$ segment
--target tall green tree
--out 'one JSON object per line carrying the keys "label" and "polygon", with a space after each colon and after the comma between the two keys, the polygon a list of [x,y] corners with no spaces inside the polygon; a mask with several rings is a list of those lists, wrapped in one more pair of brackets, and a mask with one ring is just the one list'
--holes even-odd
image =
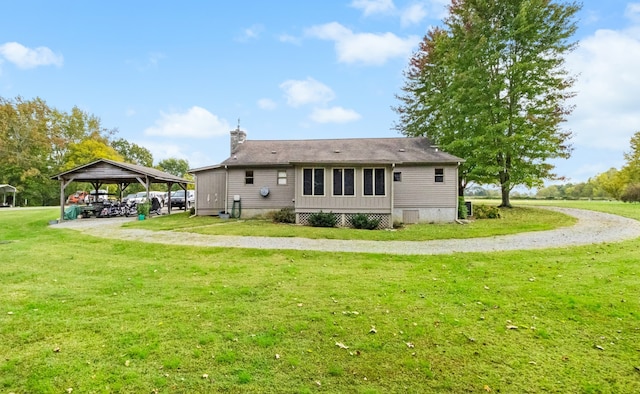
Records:
{"label": "tall green tree", "polygon": [[630,183],[640,183],[640,130],[631,137],[630,142],[630,146],[631,150],[629,152],[625,152],[624,157],[626,161],[623,171],[626,171]]}
{"label": "tall green tree", "polygon": [[409,136],[425,135],[448,152],[466,159],[460,170],[460,185],[462,189],[470,182],[500,185],[503,206],[510,207],[510,191],[517,185],[540,186],[543,180],[557,178],[548,159],[569,157],[571,148],[568,142],[571,134],[560,127],[573,108],[565,103],[573,94],[570,90],[574,80],[564,66],[564,58],[577,44],[570,40],[576,29],[574,18],[581,6],[576,3],[567,3],[550,0],[453,0],[443,27],[431,28],[412,58],[405,74],[406,81],[398,98],[401,103],[395,110],[401,117],[395,128]]}
{"label": "tall green tree", "polygon": [[99,159],[107,159],[120,162],[124,162],[124,158],[111,146],[106,138],[97,133],[88,138],[76,144],[71,144],[64,166],[64,170],[69,169],[86,164],[87,164]]}
{"label": "tall green tree", "polygon": [[134,143],[132,143],[122,138],[111,141],[111,145],[124,159],[127,162],[148,167],[152,167],[153,163],[153,154],[147,149]]}
{"label": "tall green tree", "polygon": [[181,159],[173,158],[169,158],[163,160],[158,163],[157,168],[160,170],[179,177],[183,177],[187,174],[189,167],[188,161]]}
{"label": "tall green tree", "polygon": [[14,100],[7,100],[0,97],[0,183],[8,183],[17,187],[20,196],[19,201],[40,205],[49,203],[55,195],[54,183],[48,180],[47,175],[54,164],[51,160],[50,149],[49,127],[51,111],[44,101],[38,98],[29,101],[18,97]]}

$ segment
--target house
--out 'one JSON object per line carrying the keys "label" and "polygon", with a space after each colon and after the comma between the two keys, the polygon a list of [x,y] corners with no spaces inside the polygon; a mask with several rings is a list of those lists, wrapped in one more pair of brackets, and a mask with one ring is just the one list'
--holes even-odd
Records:
{"label": "house", "polygon": [[336,213],[339,225],[348,226],[354,214],[367,214],[370,219],[380,219],[380,227],[392,227],[395,221],[406,223],[431,222],[451,222],[457,218],[458,198],[458,167],[464,160],[441,151],[426,138],[419,137],[295,140],[248,140],[244,131],[238,129],[231,131],[231,156],[220,164],[189,170],[196,178],[196,215],[217,215],[224,212],[237,217],[251,217],[290,207],[295,211],[297,223],[307,224],[310,215],[319,211]]}

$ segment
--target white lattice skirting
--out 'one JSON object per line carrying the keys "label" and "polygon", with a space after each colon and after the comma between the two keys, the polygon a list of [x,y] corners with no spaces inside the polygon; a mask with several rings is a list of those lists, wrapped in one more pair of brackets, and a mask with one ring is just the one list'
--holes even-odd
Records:
{"label": "white lattice skirting", "polygon": [[[386,214],[368,213],[370,214],[365,214],[369,220],[379,220],[378,229],[391,228],[391,214]],[[353,227],[352,219],[359,213],[331,213],[337,217],[337,226],[342,227]],[[308,213],[305,212],[301,213],[297,213],[297,223],[303,225],[310,225],[309,218],[314,213]]]}

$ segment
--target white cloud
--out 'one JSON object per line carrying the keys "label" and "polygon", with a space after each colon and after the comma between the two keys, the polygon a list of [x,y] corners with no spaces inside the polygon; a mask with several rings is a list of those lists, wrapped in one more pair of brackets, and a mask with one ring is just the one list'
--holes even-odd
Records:
{"label": "white cloud", "polygon": [[264,98],[258,100],[257,104],[260,109],[269,110],[273,110],[277,108],[277,105],[273,100]]}
{"label": "white cloud", "polygon": [[634,36],[628,31],[599,30],[581,42],[579,48],[567,57],[567,67],[579,76],[574,88],[578,95],[572,101],[576,107],[567,125],[575,134],[573,141],[576,145],[602,148],[622,152],[628,148],[631,135],[638,130],[640,123],[640,108],[637,104],[638,91],[640,91],[640,78],[637,72],[637,66],[640,62],[640,37]]}
{"label": "white cloud", "polygon": [[626,17],[632,21],[638,23],[640,23],[640,3],[628,3],[625,10],[625,17]]}
{"label": "white cloud", "polygon": [[306,34],[319,39],[334,41],[339,62],[350,64],[355,63],[360,63],[368,65],[380,65],[392,58],[399,57],[408,57],[420,41],[420,37],[416,36],[410,36],[406,38],[401,38],[392,33],[384,33],[380,34],[368,33],[354,33],[347,28],[336,22],[315,26],[307,29]]}
{"label": "white cloud", "polygon": [[402,10],[401,15],[401,22],[402,26],[406,26],[415,25],[421,22],[427,15],[424,4],[417,3],[413,4]]}
{"label": "white cloud", "polygon": [[350,7],[356,8],[362,10],[365,16],[367,16],[378,13],[384,13],[393,12],[395,9],[395,7],[392,0],[353,0]]}
{"label": "white cloud", "polygon": [[235,40],[242,42],[246,42],[252,40],[258,39],[263,31],[264,31],[264,26],[263,26],[259,24],[256,24],[242,30],[242,34]]}
{"label": "white cloud", "polygon": [[297,107],[308,104],[326,103],[334,99],[335,95],[332,89],[318,81],[310,77],[305,80],[288,80],[282,83],[279,87],[284,91],[288,106]]}
{"label": "white cloud", "polygon": [[355,121],[361,118],[360,114],[353,110],[347,109],[340,107],[333,107],[329,108],[315,108],[310,116],[311,120],[317,123],[345,123]]}
{"label": "white cloud", "polygon": [[300,45],[302,40],[298,37],[293,36],[288,34],[283,34],[278,37],[278,38],[280,42],[288,43],[296,45]]}
{"label": "white cloud", "polygon": [[195,106],[182,113],[177,112],[171,113],[161,113],[161,118],[155,121],[155,125],[144,130],[144,134],[150,136],[156,136],[180,138],[186,137],[195,138],[208,138],[221,135],[225,135],[229,132],[230,128],[229,124],[224,120],[219,118],[203,108]]}
{"label": "white cloud", "polygon": [[167,143],[158,142],[157,140],[143,140],[137,141],[135,143],[146,148],[152,153],[155,164],[163,160],[170,158],[183,159],[189,161],[189,155],[186,154],[187,147],[181,144]]}
{"label": "white cloud", "polygon": [[28,69],[40,66],[54,65],[60,67],[63,63],[63,56],[59,54],[56,55],[52,50],[46,47],[38,47],[34,49],[28,48],[16,42],[8,42],[0,46],[0,55],[10,62],[23,69]]}

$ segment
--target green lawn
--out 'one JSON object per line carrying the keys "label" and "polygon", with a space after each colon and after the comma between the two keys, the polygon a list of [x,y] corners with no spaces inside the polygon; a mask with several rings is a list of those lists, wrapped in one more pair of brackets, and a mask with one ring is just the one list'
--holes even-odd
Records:
{"label": "green lawn", "polygon": [[[517,207],[501,210],[501,218],[492,220],[477,220],[464,225],[453,223],[408,225],[396,230],[375,231],[344,228],[317,228],[287,224],[278,224],[268,220],[222,220],[216,217],[195,217],[187,219],[189,213],[180,213],[147,221],[126,223],[126,227],[156,230],[174,230],[211,235],[227,235],[281,237],[299,237],[315,239],[342,239],[387,241],[391,240],[406,241],[414,241],[457,238],[459,239],[510,234],[528,231],[541,231],[572,225],[576,222],[575,218],[556,212],[528,207]],[[489,202],[488,204],[497,205],[497,203]]]}
{"label": "green lawn", "polygon": [[[97,239],[75,231],[49,228],[46,223],[59,212],[51,208],[0,211],[0,392],[32,393],[95,392],[360,392],[364,393],[415,392],[492,392],[627,393],[640,392],[640,241],[535,251],[458,254],[441,256],[411,256],[183,247]],[[584,202],[581,207],[604,210],[639,219],[638,205],[610,204],[602,207]],[[185,228],[199,222],[177,215]],[[527,209],[531,221],[543,212]],[[154,219],[144,226],[166,225]],[[519,227],[525,224],[511,223],[503,226]],[[464,232],[467,226],[452,226]]]}

